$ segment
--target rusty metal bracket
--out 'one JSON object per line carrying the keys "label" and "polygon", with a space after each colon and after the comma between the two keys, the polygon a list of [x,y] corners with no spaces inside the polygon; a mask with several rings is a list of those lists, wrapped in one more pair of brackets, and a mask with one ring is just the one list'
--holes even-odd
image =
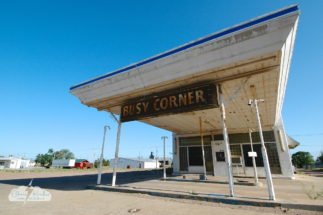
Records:
{"label": "rusty metal bracket", "polygon": [[109,109],[108,110],[110,114],[114,119],[118,124],[119,122],[119,121]]}
{"label": "rusty metal bracket", "polygon": [[228,107],[226,106],[233,100],[236,95],[247,82],[250,78],[250,75],[239,88],[229,100],[224,106],[224,107]]}

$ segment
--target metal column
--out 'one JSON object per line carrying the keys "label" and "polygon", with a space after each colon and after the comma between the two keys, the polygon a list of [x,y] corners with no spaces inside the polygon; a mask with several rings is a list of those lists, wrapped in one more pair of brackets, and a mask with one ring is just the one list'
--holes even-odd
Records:
{"label": "metal column", "polygon": [[230,196],[233,197],[235,196],[234,186],[232,169],[231,158],[231,154],[229,148],[228,136],[227,132],[226,123],[225,108],[223,96],[222,92],[221,85],[219,85],[219,92],[220,102],[221,108],[220,106],[222,122],[223,130],[223,134],[225,147],[225,151],[226,161],[228,168],[228,176],[230,191]]}
{"label": "metal column", "polygon": [[115,186],[116,178],[117,165],[118,161],[119,146],[120,142],[121,125],[121,121],[118,121],[118,131],[116,145],[115,158],[114,167],[112,181],[112,186]]}
{"label": "metal column", "polygon": [[200,125],[201,142],[202,147],[202,151],[203,165],[204,175],[203,180],[206,180],[207,179],[206,174],[205,158],[204,145],[203,135],[202,122],[201,117],[199,117]]}
{"label": "metal column", "polygon": [[[256,166],[255,158],[253,155],[252,159],[254,172],[255,182],[256,183],[258,183],[257,169]],[[253,146],[252,135],[252,131],[253,130],[249,129],[249,133],[251,145],[251,150],[253,153]]]}
{"label": "metal column", "polygon": [[266,173],[267,187],[268,185],[269,199],[271,200],[275,200],[275,196],[272,179],[271,174],[271,170],[270,170],[268,158],[264,142],[262,130],[260,118],[258,108],[257,101],[265,101],[263,100],[254,100],[255,107],[258,124],[259,132],[262,148],[262,153],[264,165]]}
{"label": "metal column", "polygon": [[164,136],[160,139],[164,139],[164,161],[163,165],[164,175],[164,179],[166,179],[166,168],[165,153],[165,138],[168,139],[168,137],[166,136]]}
{"label": "metal column", "polygon": [[[106,131],[107,127],[110,129],[110,127],[109,126],[105,126],[104,127],[104,134],[102,148],[101,152],[100,163],[98,177],[97,184],[100,185],[101,181],[101,177],[102,167],[103,157],[104,147],[105,139]],[[94,162],[93,165],[94,167]]]}

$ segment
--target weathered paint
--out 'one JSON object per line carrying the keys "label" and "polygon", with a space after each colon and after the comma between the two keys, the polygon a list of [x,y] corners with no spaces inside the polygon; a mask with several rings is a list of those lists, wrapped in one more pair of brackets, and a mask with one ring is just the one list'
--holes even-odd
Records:
{"label": "weathered paint", "polygon": [[[201,44],[205,43],[234,32],[241,31],[242,29],[249,28],[260,23],[288,14],[293,12],[298,11],[298,5],[293,5],[287,8],[277,11],[255,20],[235,26],[229,29],[223,30],[223,31],[203,38],[184,45],[180,47],[154,57],[148,59],[131,66],[127,67],[123,69],[112,72],[100,77],[93,79],[71,87],[70,90],[76,89],[77,88],[94,82],[111,76],[117,74],[124,72],[155,61],[188,49]],[[266,25],[261,26],[247,31],[249,33],[244,33],[243,35],[237,36],[236,40],[238,41],[242,38],[251,36],[255,32],[259,31],[262,33],[265,28],[266,30]]]}

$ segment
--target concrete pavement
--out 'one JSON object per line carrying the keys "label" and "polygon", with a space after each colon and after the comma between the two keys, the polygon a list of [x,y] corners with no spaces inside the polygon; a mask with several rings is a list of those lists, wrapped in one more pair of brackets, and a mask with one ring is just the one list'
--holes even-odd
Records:
{"label": "concrete pavement", "polygon": [[[209,214],[213,213],[226,214],[257,214],[261,213],[270,214],[323,214],[319,211],[315,211],[291,209],[280,207],[258,207],[242,205],[234,205],[184,199],[167,198],[141,194],[135,194],[112,192],[105,192],[86,189],[88,184],[95,184],[97,179],[97,171],[87,172],[81,170],[76,172],[20,173],[0,173],[0,214],[58,214],[128,214],[128,210],[134,208],[138,208],[142,210],[137,214],[199,214],[204,213]],[[141,187],[147,186],[156,189],[162,189],[175,190],[188,193],[193,191],[200,193],[229,194],[229,188],[227,184],[218,184],[196,183],[188,182],[184,183],[180,182],[163,183],[160,179],[162,175],[161,173],[132,171],[125,171],[117,173],[117,185]],[[297,175],[297,180],[293,181],[288,180],[274,181],[277,198],[284,198],[289,201],[299,204],[305,203],[308,204],[322,205],[323,200],[310,200],[302,191],[301,181],[308,189],[312,182],[315,186],[315,190],[322,189],[318,184],[322,182],[322,178],[312,177],[304,175]],[[34,178],[32,186],[38,186],[49,191],[52,195],[51,201],[47,202],[27,202],[24,207],[22,202],[12,202],[8,200],[8,196],[12,189],[22,185],[27,186],[30,182]],[[237,195],[250,197],[257,193],[258,195],[253,198],[267,199],[268,197],[266,184],[261,187],[239,186],[235,186]],[[102,184],[107,184],[111,183],[112,175],[111,171],[104,171],[102,177]],[[282,195],[291,188],[296,189],[290,194]],[[277,191],[280,188],[286,190]],[[237,180],[249,180],[245,179],[234,179]]]}

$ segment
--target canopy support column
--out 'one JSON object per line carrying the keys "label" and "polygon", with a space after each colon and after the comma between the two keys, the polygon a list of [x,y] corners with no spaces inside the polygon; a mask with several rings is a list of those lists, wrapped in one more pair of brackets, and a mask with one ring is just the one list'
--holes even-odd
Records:
{"label": "canopy support column", "polygon": [[262,148],[262,153],[265,170],[266,174],[267,186],[268,186],[269,198],[271,200],[275,200],[275,196],[273,184],[272,179],[271,172],[268,159],[267,153],[264,141],[263,136],[261,124],[258,108],[258,104],[257,103],[258,101],[262,102],[266,101],[261,99],[259,100],[255,100],[257,99],[253,100],[255,107],[258,124],[259,134],[261,142]]}
{"label": "canopy support column", "polygon": [[203,135],[202,122],[201,117],[199,117],[200,125],[200,130],[201,140],[202,150],[203,166],[204,175],[203,180],[206,180],[207,179],[206,172],[205,159],[204,144]]}
{"label": "canopy support column", "polygon": [[115,120],[118,124],[118,129],[116,145],[115,156],[114,167],[112,181],[112,186],[115,186],[116,180],[117,168],[118,160],[119,146],[120,142],[121,126],[122,122],[120,120],[116,120],[118,119],[110,112],[111,115]]}
{"label": "canopy support column", "polygon": [[[255,156],[252,156],[253,167],[254,171],[255,183],[258,183],[258,178],[256,165]],[[251,151],[254,152],[253,149],[252,133],[252,129],[249,129],[249,134],[251,146]]]}
{"label": "canopy support column", "polygon": [[118,122],[118,129],[117,140],[116,145],[115,158],[114,167],[112,181],[112,186],[115,186],[116,180],[117,168],[118,158],[119,148],[120,140],[121,126],[121,122]]}
{"label": "canopy support column", "polygon": [[226,123],[225,108],[222,91],[221,86],[220,84],[219,87],[219,92],[220,102],[221,108],[220,106],[222,122],[223,129],[223,133],[225,149],[225,153],[226,161],[228,169],[228,178],[230,190],[230,196],[233,197],[235,196],[234,186],[232,169],[231,156],[231,154],[229,148],[228,136],[227,132]]}
{"label": "canopy support column", "polygon": [[[103,157],[104,147],[105,139],[106,131],[107,127],[108,127],[110,131],[110,127],[109,126],[104,126],[104,134],[102,148],[101,152],[100,163],[98,177],[97,184],[100,185],[101,183],[101,177],[102,167]],[[93,162],[93,168],[94,166],[94,160]]]}

